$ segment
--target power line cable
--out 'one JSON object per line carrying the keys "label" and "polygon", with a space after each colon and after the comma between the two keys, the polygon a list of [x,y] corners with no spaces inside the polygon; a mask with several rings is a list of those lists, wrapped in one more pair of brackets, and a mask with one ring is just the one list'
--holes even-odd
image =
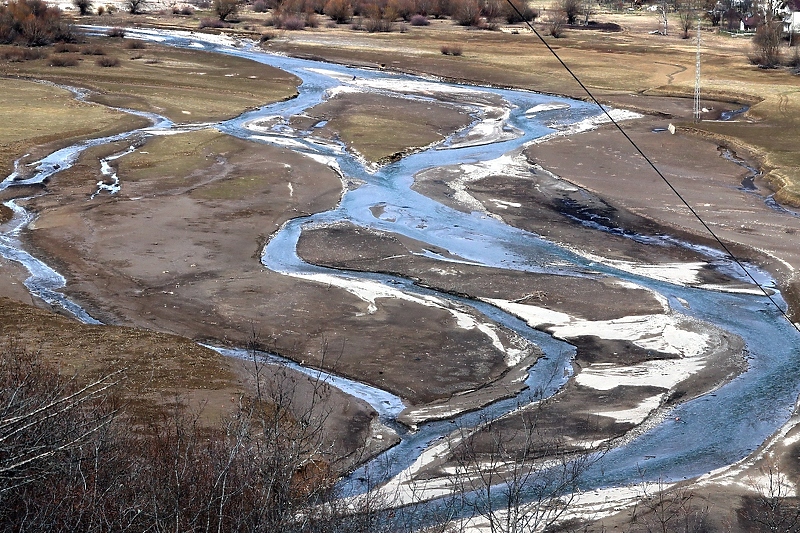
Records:
{"label": "power line cable", "polygon": [[636,151],[647,163],[712,237],[728,256],[745,274],[790,324],[800,333],[800,326],[794,323],[788,315],[771,295],[768,290],[759,283],[744,265],[723,242],[676,188],[664,175],[615,119],[611,115],[605,106],[601,104],[593,94],[536,29],[525,17],[511,0],[506,0],[511,7],[519,17],[535,35],[588,96],[593,103],[597,105],[615,128],[620,132]]}

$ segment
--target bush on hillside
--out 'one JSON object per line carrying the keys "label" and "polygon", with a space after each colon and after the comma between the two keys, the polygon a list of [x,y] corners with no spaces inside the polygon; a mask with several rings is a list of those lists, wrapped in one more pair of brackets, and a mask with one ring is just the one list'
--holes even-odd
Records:
{"label": "bush on hillside", "polygon": [[214,13],[218,16],[221,21],[224,21],[230,17],[235,16],[239,8],[238,0],[213,0],[213,7]]}
{"label": "bush on hillside", "polygon": [[353,15],[353,6],[351,0],[328,0],[324,7],[324,14],[336,22],[342,24],[350,21]]}
{"label": "bush on hillside", "polygon": [[419,14],[415,14],[417,15],[412,16],[410,20],[410,26],[428,26],[430,23],[426,16]]}
{"label": "bush on hillside", "polygon": [[114,57],[101,57],[96,60],[96,65],[103,67],[116,67],[120,65],[119,59]]}
{"label": "bush on hillside", "polygon": [[57,41],[72,42],[77,40],[71,25],[62,19],[61,12],[58,8],[49,6],[42,0],[11,0],[5,5],[0,5],[0,43],[9,44],[24,44],[28,46],[45,46]]}

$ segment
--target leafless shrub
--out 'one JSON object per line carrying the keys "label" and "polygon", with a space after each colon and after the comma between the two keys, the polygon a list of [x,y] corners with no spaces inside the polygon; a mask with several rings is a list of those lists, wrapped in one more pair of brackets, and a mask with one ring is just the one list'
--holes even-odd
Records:
{"label": "leafless shrub", "polygon": [[682,533],[704,533],[709,531],[708,519],[709,511],[709,506],[698,500],[692,492],[684,487],[669,487],[660,479],[654,482],[641,482],[641,496],[631,512],[631,533],[640,531],[645,532]]}
{"label": "leafless shrub", "polygon": [[73,67],[78,65],[78,58],[72,55],[62,55],[60,56],[54,56],[50,58],[49,65],[53,67]]}
{"label": "leafless shrub", "polygon": [[78,8],[80,16],[85,16],[91,13],[93,5],[92,0],[73,0],[73,5]]}
{"label": "leafless shrub", "polygon": [[578,16],[581,12],[581,0],[560,0],[559,8],[563,14],[566,18],[566,23],[570,25],[574,24]]}
{"label": "leafless shrub", "polygon": [[451,437],[451,457],[456,471],[452,478],[454,487],[459,495],[465,495],[463,503],[468,516],[481,517],[491,531],[515,532],[547,531],[563,516],[575,497],[581,476],[594,460],[589,454],[572,455],[558,439],[537,428],[538,411],[534,409],[521,412],[515,426],[504,426],[485,420],[477,428],[460,428]]}
{"label": "leafless shrub", "polygon": [[146,48],[146,44],[142,41],[138,40],[130,40],[125,43],[124,47],[127,49],[132,50],[139,50],[144,49]]}
{"label": "leafless shrub", "polygon": [[103,6],[98,6],[97,11],[97,15],[100,16],[104,15],[104,14],[106,11],[105,7]]}
{"label": "leafless shrub", "polygon": [[363,28],[370,33],[383,32],[390,32],[392,29],[393,21],[398,17],[397,13],[392,7],[388,5],[382,8],[376,4],[371,4],[366,7],[365,15],[362,22]]}
{"label": "leafless shrub", "polygon": [[113,27],[108,30],[107,29],[106,35],[107,37],[116,38],[123,38],[125,35],[125,29],[120,27]]}
{"label": "leafless shrub", "polygon": [[676,0],[675,8],[677,12],[679,27],[681,30],[681,37],[687,40],[690,36],[690,32],[697,18],[697,14],[701,7],[697,0]]}
{"label": "leafless shrub", "polygon": [[755,495],[743,496],[742,506],[737,512],[739,524],[747,531],[792,532],[797,531],[800,526],[800,505],[793,493],[793,483],[775,462],[769,462],[760,469],[762,475],[760,480],[750,482]]}
{"label": "leafless shrub", "polygon": [[62,43],[56,43],[54,47],[54,53],[74,53],[78,51],[78,47],[72,44],[66,43],[60,42]]}
{"label": "leafless shrub", "polygon": [[459,25],[466,26],[478,26],[481,21],[481,4],[476,0],[455,0],[452,2],[453,16],[454,18]]}
{"label": "leafless shrub", "polygon": [[787,62],[787,66],[796,69],[800,66],[800,47],[796,46],[793,49],[793,55],[789,58]]}
{"label": "leafless shrub", "polygon": [[401,19],[406,22],[408,22],[412,16],[418,12],[418,7],[413,0],[388,0],[386,8],[391,10],[395,19]]}
{"label": "leafless shrub", "polygon": [[266,13],[269,9],[267,4],[265,0],[257,0],[253,3],[252,7],[252,11],[258,13]]}
{"label": "leafless shrub", "polygon": [[114,383],[112,376],[100,378],[82,386],[74,380],[64,380],[58,373],[44,365],[39,354],[28,352],[10,341],[0,352],[0,495],[44,479],[59,471],[64,457],[79,447],[110,422],[113,414],[99,408]]}
{"label": "leafless shrub", "polygon": [[202,18],[199,23],[199,29],[208,28],[223,28],[230,27],[230,25],[222,21],[217,18]]}
{"label": "leafless shrub", "polygon": [[274,32],[264,32],[266,33],[262,33],[259,40],[263,43],[272,40],[277,36]]}
{"label": "leafless shrub", "polygon": [[417,26],[417,27],[430,25],[429,19],[423,15],[417,14],[412,16],[409,22],[411,26]]}
{"label": "leafless shrub", "polygon": [[440,48],[441,53],[444,55],[461,56],[463,52],[461,45],[455,45],[449,44],[447,45],[442,45]]}
{"label": "leafless shrub", "polygon": [[120,65],[120,61],[118,58],[105,56],[97,59],[95,64],[101,67],[116,67]]}
{"label": "leafless shrub", "polygon": [[99,46],[87,46],[82,49],[81,52],[82,55],[94,55],[101,56],[106,54],[105,50]]}
{"label": "leafless shrub", "polygon": [[276,23],[276,27],[291,31],[297,31],[305,29],[306,24],[305,20],[301,16],[297,15],[286,15],[279,18]]}
{"label": "leafless shrub", "polygon": [[508,24],[513,24],[521,22],[529,22],[535,20],[539,15],[539,11],[530,6],[528,2],[521,2],[518,0],[513,2],[513,8],[508,1],[501,3],[502,9],[502,15]]}
{"label": "leafless shrub", "polygon": [[114,418],[119,412],[109,392],[114,377],[101,378],[81,387],[75,380],[64,380],[37,357],[15,348],[0,352],[0,524],[6,531],[90,532],[113,531],[268,531],[322,533],[342,532],[377,533],[388,530],[369,502],[344,507],[333,498],[331,466],[334,459],[325,443],[323,428],[328,415],[328,385],[323,379],[307,380],[283,367],[268,369],[253,355],[254,396],[235,398],[235,411],[217,427],[202,426],[197,412],[190,412],[178,397],[162,415],[143,420]]}
{"label": "leafless shrub", "polygon": [[507,3],[506,0],[487,0],[482,4],[481,14],[485,21],[482,27],[489,29],[497,29],[497,21],[503,14],[504,7]]}
{"label": "leafless shrub", "polygon": [[30,48],[14,47],[3,51],[0,56],[3,60],[14,63],[45,58],[47,57],[47,53],[43,50],[38,48]]}
{"label": "leafless shrub", "polygon": [[5,4],[0,4],[0,43],[10,44],[15,43],[30,46],[44,46],[58,41],[73,42],[75,38],[73,27],[61,18],[61,11],[56,7],[51,7],[42,0],[12,0]]}
{"label": "leafless shrub", "polygon": [[567,21],[566,17],[562,12],[558,12],[551,15],[548,24],[548,33],[553,37],[558,38],[562,36],[564,32]]}
{"label": "leafless shrub", "polygon": [[752,62],[755,58],[755,64],[763,68],[775,68],[780,62],[780,49],[782,30],[782,22],[773,18],[768,18],[758,26],[753,42],[754,55],[750,57]]}
{"label": "leafless shrub", "polygon": [[347,23],[353,17],[353,6],[351,0],[328,0],[324,7],[324,14],[326,15],[339,24]]}
{"label": "leafless shrub", "polygon": [[131,14],[139,14],[143,12],[147,8],[149,4],[149,0],[124,0],[123,5],[127,12]]}
{"label": "leafless shrub", "polygon": [[224,21],[230,17],[235,16],[239,8],[239,4],[238,0],[214,0],[212,5],[214,13],[219,17],[219,20]]}

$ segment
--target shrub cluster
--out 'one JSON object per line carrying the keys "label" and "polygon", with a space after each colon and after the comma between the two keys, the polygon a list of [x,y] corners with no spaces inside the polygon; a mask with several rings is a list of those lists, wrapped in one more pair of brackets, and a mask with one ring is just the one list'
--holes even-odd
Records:
{"label": "shrub cluster", "polygon": [[461,56],[463,52],[461,46],[457,45],[442,45],[440,49],[441,53],[444,55]]}
{"label": "shrub cluster", "polygon": [[142,41],[138,40],[128,40],[130,41],[126,41],[124,46],[126,49],[133,50],[139,50],[144,49],[146,48],[146,44]]}
{"label": "shrub cluster", "polygon": [[6,5],[0,5],[0,43],[10,44],[15,43],[25,44],[29,46],[41,46],[50,44],[57,41],[74,42],[76,38],[72,26],[61,18],[61,12],[58,8],[49,6],[42,0],[10,0]]}
{"label": "shrub cluster", "polygon": [[416,14],[411,17],[410,22],[411,26],[428,26],[430,23],[428,19],[424,15]]}
{"label": "shrub cluster", "polygon": [[4,49],[0,54],[0,59],[10,62],[21,62],[39,59],[47,57],[47,53],[41,49],[37,48],[28,48],[12,47],[14,48]]}
{"label": "shrub cluster", "polygon": [[73,53],[78,52],[79,48],[73,44],[60,42],[54,46],[54,53]]}
{"label": "shrub cluster", "polygon": [[238,11],[239,5],[238,0],[213,0],[212,8],[221,21],[225,21],[225,20],[235,16]]}
{"label": "shrub cluster", "polygon": [[85,16],[90,14],[92,10],[93,4],[91,0],[73,0],[73,5],[78,8],[80,16]]}
{"label": "shrub cluster", "polygon": [[[288,29],[300,29],[300,23],[304,21],[304,27],[312,24],[316,15],[325,15],[338,24],[351,23],[352,29],[379,32],[408,28],[404,23],[414,26],[422,26],[427,25],[429,18],[440,18],[449,17],[466,26],[493,27],[499,19],[504,19],[511,23],[535,19],[539,13],[521,0],[512,0],[517,9],[513,9],[506,0],[256,0],[252,9],[258,12],[272,10],[273,18],[270,24]],[[396,21],[401,23],[395,26]]]}
{"label": "shrub cluster", "polygon": [[199,29],[208,28],[223,28],[230,27],[230,24],[223,21],[218,18],[204,18],[200,20],[199,25]]}
{"label": "shrub cluster", "polygon": [[181,15],[188,16],[193,15],[194,11],[192,7],[188,5],[179,6],[175,5],[177,6],[173,6],[171,11],[173,15]]}
{"label": "shrub cluster", "polygon": [[113,27],[108,30],[107,29],[106,35],[107,37],[116,38],[123,38],[125,35],[125,29],[120,27]]}
{"label": "shrub cluster", "polygon": [[49,65],[53,67],[72,67],[77,66],[79,61],[77,57],[73,55],[66,55],[55,56],[51,57],[50,60]]}
{"label": "shrub cluster", "polygon": [[112,57],[102,56],[104,57],[100,57],[96,60],[96,64],[101,67],[114,67],[119,66],[120,62],[118,58]]}
{"label": "shrub cluster", "polygon": [[91,55],[102,56],[106,54],[105,50],[99,46],[85,46],[81,51],[81,55]]}
{"label": "shrub cluster", "polygon": [[254,376],[262,384],[256,397],[232,398],[234,413],[215,428],[205,427],[175,399],[174,407],[146,421],[124,417],[119,401],[110,393],[120,375],[104,376],[86,385],[62,378],[36,355],[8,345],[0,350],[0,527],[4,531],[54,532],[164,531],[375,532],[383,531],[374,513],[360,514],[357,509],[345,509],[333,499],[332,480],[321,433],[327,389],[321,383],[306,391],[300,403],[294,378],[284,371],[268,377]]}

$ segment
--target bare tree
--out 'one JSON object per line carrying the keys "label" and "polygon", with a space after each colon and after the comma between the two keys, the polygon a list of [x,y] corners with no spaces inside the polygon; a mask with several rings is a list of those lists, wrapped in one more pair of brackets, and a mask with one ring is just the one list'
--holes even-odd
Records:
{"label": "bare tree", "polygon": [[664,35],[668,35],[668,20],[669,14],[671,7],[669,0],[661,0],[658,4],[658,10],[659,20],[661,24],[663,29],[661,33]]}
{"label": "bare tree", "polygon": [[582,0],[560,0],[560,8],[567,20],[567,24],[571,25],[574,24],[578,16],[582,11]]}
{"label": "bare tree", "polygon": [[480,3],[476,0],[453,0],[452,4],[453,16],[459,25],[466,26],[476,26],[480,23],[481,9]]}
{"label": "bare tree", "polygon": [[455,479],[469,515],[483,518],[492,533],[517,533],[546,530],[561,518],[572,503],[580,476],[590,463],[590,454],[572,455],[565,453],[558,442],[538,431],[536,425],[536,410],[521,414],[521,428],[516,430],[500,429],[496,424],[487,422],[476,429],[462,429],[453,456],[458,466]]}
{"label": "bare tree", "polygon": [[640,532],[653,533],[704,533],[707,529],[708,505],[696,505],[694,494],[684,487],[669,487],[660,479],[653,483],[644,482],[641,484],[642,496],[632,511],[630,533]]}
{"label": "bare tree", "polygon": [[581,0],[581,12],[583,20],[582,23],[586,27],[589,23],[590,17],[594,14],[595,2],[592,0]]}
{"label": "bare tree", "polygon": [[567,23],[566,17],[563,13],[559,11],[550,15],[548,22],[548,33],[553,37],[558,38],[562,36],[564,32],[564,28]]}
{"label": "bare tree", "polygon": [[780,60],[780,48],[782,32],[782,22],[778,19],[772,16],[766,16],[764,20],[757,27],[756,34],[753,39],[753,46],[755,54],[753,57],[753,62],[764,68],[773,68],[779,64]]}
{"label": "bare tree", "polygon": [[324,7],[324,13],[336,22],[341,24],[350,21],[353,15],[353,6],[351,0],[328,0]]}
{"label": "bare tree", "polygon": [[214,13],[218,16],[220,21],[225,21],[228,17],[235,16],[239,8],[239,4],[238,0],[213,0],[213,7]]}
{"label": "bare tree", "polygon": [[691,30],[698,16],[699,6],[696,0],[676,0],[676,9],[679,21],[679,26],[682,32],[681,36],[684,39],[688,39]]}
{"label": "bare tree", "polygon": [[324,378],[308,378],[283,367],[266,366],[256,357],[253,362],[254,394],[236,399],[234,412],[219,425],[201,423],[200,412],[189,412],[180,398],[172,398],[162,415],[145,419],[118,418],[119,410],[106,396],[114,379],[106,377],[79,386],[76,380],[65,380],[41,362],[41,357],[13,347],[0,350],[0,528],[4,531],[90,532],[229,531],[271,531],[312,533],[377,532],[387,530],[385,516],[370,498],[352,504],[337,500],[333,488],[337,458],[325,434],[329,388]]}
{"label": "bare tree", "polygon": [[80,387],[75,379],[66,380],[44,365],[39,354],[29,352],[10,342],[0,353],[0,462],[0,494],[47,477],[58,469],[64,457],[87,441],[109,423],[115,413],[92,408],[102,401],[116,382],[117,374],[102,377]]}
{"label": "bare tree", "polygon": [[756,495],[743,498],[743,506],[738,513],[740,523],[750,530],[787,533],[797,531],[800,526],[800,507],[793,495],[792,484],[776,462],[770,462],[760,469],[762,475],[761,479],[750,481]]}
{"label": "bare tree", "polygon": [[531,7],[528,2],[522,2],[515,0],[501,2],[500,5],[502,15],[510,25],[521,22],[529,22],[535,20],[539,14],[537,10]]}
{"label": "bare tree", "polygon": [[140,14],[145,11],[149,3],[149,0],[124,0],[123,5],[126,11],[127,11],[131,14]]}
{"label": "bare tree", "polygon": [[78,9],[81,16],[85,16],[91,13],[93,6],[92,0],[73,0],[73,5]]}

